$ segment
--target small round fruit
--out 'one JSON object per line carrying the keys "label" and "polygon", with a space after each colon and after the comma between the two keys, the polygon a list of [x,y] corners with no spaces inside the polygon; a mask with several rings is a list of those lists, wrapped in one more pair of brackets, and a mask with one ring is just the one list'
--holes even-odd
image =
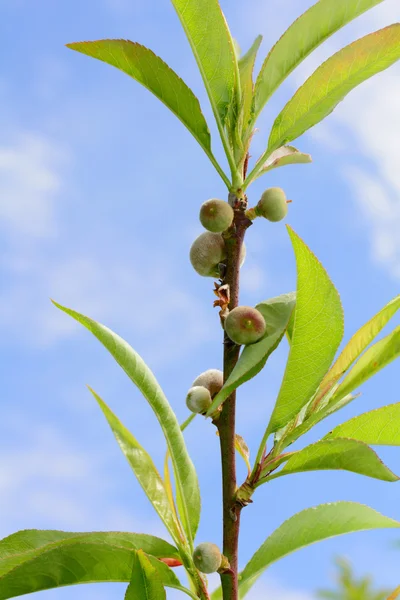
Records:
{"label": "small round fruit", "polygon": [[263,315],[256,308],[245,306],[239,306],[230,311],[225,321],[225,330],[230,339],[238,345],[248,345],[256,342],[264,335],[266,328],[266,324]]}
{"label": "small round fruit", "polygon": [[215,233],[207,231],[199,236],[193,243],[190,250],[190,260],[193,267],[200,276],[219,278],[220,276],[218,265],[226,259],[226,251],[224,239],[220,233]]}
{"label": "small round fruit", "polygon": [[223,372],[219,370],[215,369],[209,369],[198,376],[194,381],[192,385],[195,386],[202,386],[208,390],[212,398],[220,391],[223,385]]}
{"label": "small round fruit", "polygon": [[194,386],[189,389],[186,399],[186,404],[190,411],[197,414],[201,414],[207,411],[212,402],[210,391],[206,387],[200,386]]}
{"label": "small round fruit", "polygon": [[220,568],[222,560],[222,556],[218,546],[212,543],[205,542],[198,545],[195,549],[193,553],[193,560],[196,567],[199,571],[206,574],[210,574],[216,572]]}
{"label": "small round fruit", "polygon": [[284,191],[278,187],[273,187],[268,189],[262,194],[261,198],[256,207],[256,214],[265,218],[273,222],[277,222],[283,219],[287,214],[288,210],[287,199]]}
{"label": "small round fruit", "polygon": [[200,220],[205,229],[211,232],[222,232],[229,228],[232,223],[234,216],[233,208],[225,201],[218,199],[211,199],[203,203],[200,210]]}

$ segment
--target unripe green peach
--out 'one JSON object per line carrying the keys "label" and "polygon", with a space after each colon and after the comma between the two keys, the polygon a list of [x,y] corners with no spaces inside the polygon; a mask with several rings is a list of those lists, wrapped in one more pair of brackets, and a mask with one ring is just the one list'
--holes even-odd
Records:
{"label": "unripe green peach", "polygon": [[212,543],[205,542],[198,545],[195,549],[193,553],[193,560],[195,565],[197,569],[203,573],[208,574],[214,573],[220,568],[222,560],[222,556],[218,546]]}
{"label": "unripe green peach", "polygon": [[213,369],[209,369],[198,376],[194,381],[192,385],[194,386],[202,386],[208,390],[212,398],[220,391],[223,385],[223,373],[221,370]]}
{"label": "unripe green peach", "polygon": [[238,345],[248,345],[256,342],[264,335],[266,328],[266,324],[263,315],[256,308],[245,306],[239,306],[230,311],[225,321],[225,330],[229,338]]}
{"label": "unripe green peach", "polygon": [[256,207],[255,211],[257,215],[265,218],[273,222],[277,222],[283,219],[286,215],[288,211],[287,199],[284,191],[278,187],[273,187],[268,189],[262,194],[261,198]]}
{"label": "unripe green peach", "polygon": [[193,267],[199,275],[209,277],[219,278],[220,274],[217,266],[226,259],[226,251],[224,239],[220,233],[215,233],[206,231],[199,236],[193,243],[190,250],[190,260]]}
{"label": "unripe green peach", "polygon": [[212,401],[210,392],[207,388],[202,386],[196,385],[189,389],[186,399],[186,404],[190,411],[197,414],[201,414],[207,411]]}
{"label": "unripe green peach", "polygon": [[234,217],[234,213],[233,209],[228,202],[218,199],[211,199],[203,203],[200,210],[200,220],[205,229],[211,232],[222,232],[229,228],[232,223]]}
{"label": "unripe green peach", "polygon": [[[210,232],[206,231],[199,236],[193,243],[190,250],[190,260],[193,267],[198,274],[207,277],[220,278],[221,276],[218,265],[226,260],[226,252],[225,243],[221,233]],[[241,249],[240,260],[240,267],[244,263],[246,255],[246,247],[243,242]]]}

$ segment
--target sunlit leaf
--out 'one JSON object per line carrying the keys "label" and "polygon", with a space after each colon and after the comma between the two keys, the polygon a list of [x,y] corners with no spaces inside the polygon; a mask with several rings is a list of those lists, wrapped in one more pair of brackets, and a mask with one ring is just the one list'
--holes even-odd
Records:
{"label": "sunlit leaf", "polygon": [[335,384],[380,332],[400,308],[400,295],[392,300],[385,306],[354,334],[350,340],[346,345],[333,365],[323,379],[320,385],[320,397],[327,393],[331,388]]}
{"label": "sunlit leaf", "polygon": [[162,479],[152,459],[131,433],[125,427],[104,402],[94,391],[89,388],[99,405],[121,449],[128,461],[146,495],[175,540],[179,540],[180,536],[180,528],[174,512],[170,504],[167,492]]}
{"label": "sunlit leaf", "polygon": [[280,471],[271,475],[269,479],[300,472],[319,470],[345,470],[382,480],[394,482],[399,479],[392,471],[385,466],[374,451],[367,445],[362,442],[351,439],[338,438],[331,440],[321,440],[293,454]]}
{"label": "sunlit leaf", "polygon": [[183,81],[162,59],[155,55],[152,51],[141,45],[127,40],[113,39],[88,42],[80,42],[68,44],[69,48],[109,64],[121,70],[143,85],[167,106],[184,124],[207,153],[211,153],[211,143],[209,129],[200,107],[199,101],[190,89]]}
{"label": "sunlit leaf", "polygon": [[[21,554],[15,555],[15,564],[8,570],[3,569],[0,578],[0,600],[4,600],[17,596],[63,586],[87,583],[106,582],[130,582],[134,558],[136,551],[136,543],[129,540],[129,535],[134,539],[134,534],[124,534],[113,533],[107,534],[95,533],[87,535],[87,540],[83,541],[85,534],[63,540],[53,541],[40,547],[34,547]],[[173,587],[180,587],[180,582],[172,570],[157,558],[149,556],[151,562],[164,586]],[[22,540],[20,539],[18,552],[20,552]],[[12,559],[10,553],[7,560]]]}
{"label": "sunlit leaf", "polygon": [[[391,528],[400,528],[400,522],[384,516],[369,507],[354,502],[338,502],[306,509],[290,518],[272,533],[252,557],[240,576],[239,586],[241,597],[245,595],[259,577],[268,566],[287,555],[299,549],[319,541],[343,534],[370,529]],[[213,596],[213,600],[217,600],[218,595]]]}
{"label": "sunlit leaf", "polygon": [[394,24],[364,37],[341,50],[322,64],[290,100],[276,119],[273,125],[268,146],[270,152],[295,139],[330,114],[341,100],[356,86],[395,63],[400,57],[400,24]]}
{"label": "sunlit leaf", "polygon": [[272,94],[295,68],[316,48],[330,36],[359,15],[383,1],[381,0],[319,0],[292,24],[273,47],[264,62],[256,82],[255,113],[258,115]]}
{"label": "sunlit leaf", "polygon": [[125,595],[125,600],[166,600],[166,593],[161,579],[159,576],[157,569],[143,551],[139,550],[133,555],[133,562],[131,580]]}
{"label": "sunlit leaf", "polygon": [[[248,470],[248,474],[252,473],[251,472],[251,467],[249,459],[250,455],[249,447],[243,437],[238,434],[235,434],[235,449],[242,458],[246,465]],[[218,437],[219,435],[218,429],[216,433]]]}
{"label": "sunlit leaf", "polygon": [[355,395],[349,394],[333,405],[328,403],[315,412],[311,413],[308,417],[290,432],[285,438],[283,447],[285,448],[314,427],[318,423],[339,410],[351,402],[359,396],[359,394]]}
{"label": "sunlit leaf", "polygon": [[253,75],[254,65],[259,47],[262,41],[262,37],[260,34],[255,40],[248,52],[239,60],[239,68],[242,98],[242,105],[241,112],[244,132],[245,132],[250,122],[252,114],[254,85],[253,84]]}
{"label": "sunlit leaf", "polygon": [[292,164],[304,164],[311,163],[312,159],[310,154],[303,153],[292,146],[287,145],[277,149],[271,154],[265,163],[259,175],[260,176],[273,169],[276,168]]}
{"label": "sunlit leaf", "polygon": [[265,336],[258,342],[244,347],[239,359],[235,367],[220,392],[216,395],[210,408],[207,414],[209,416],[223,403],[236,388],[259,373],[265,365],[268,358],[280,343],[295,305],[295,293],[289,293],[268,300],[257,305],[256,308],[263,314],[267,327]]}
{"label": "sunlit leaf", "polygon": [[[166,491],[171,508],[176,516],[177,517],[176,507],[175,503],[172,483],[169,465],[170,459],[170,455],[168,449],[165,454],[164,465],[164,482]],[[189,424],[193,421],[197,414],[193,413],[180,425],[182,433]]]}
{"label": "sunlit leaf", "polygon": [[400,355],[400,325],[390,334],[366,350],[339,385],[330,402],[333,404],[338,401],[351,392],[357,389],[370,378]]}
{"label": "sunlit leaf", "polygon": [[321,264],[310,250],[291,228],[288,228],[296,257],[297,269],[297,295],[292,338],[288,360],[282,384],[268,428],[270,434],[283,427],[295,416],[312,397],[331,363],[342,338],[343,332],[343,311],[338,293]]}
{"label": "sunlit leaf", "polygon": [[189,539],[193,540],[199,524],[201,505],[197,474],[194,466],[188,454],[183,436],[177,419],[162,390],[152,372],[142,359],[129,345],[126,341],[106,327],[87,317],[77,312],[62,306],[54,302],[55,306],[69,315],[89,330],[107,349],[133,382],[139,389],[153,410],[162,428],[172,460],[177,488],[177,498],[178,508],[184,527]]}
{"label": "sunlit leaf", "polygon": [[225,19],[217,0],[171,0],[185,31],[195,57],[211,102],[216,118],[224,125],[228,109],[233,100],[235,85],[240,83],[236,79],[235,61],[236,57],[232,38]]}
{"label": "sunlit leaf", "polygon": [[331,439],[340,437],[347,437],[374,445],[387,445],[396,446],[400,445],[400,403],[385,406],[357,416],[342,424],[334,428],[324,439]]}
{"label": "sunlit leaf", "polygon": [[14,533],[0,541],[0,577],[22,563],[32,560],[51,549],[62,547],[65,542],[101,544],[105,546],[124,548],[128,551],[141,549],[145,552],[157,558],[164,558],[179,559],[180,555],[177,549],[169,543],[160,538],[151,535],[121,532],[94,532],[86,533],[57,531],[59,530],[25,530]]}

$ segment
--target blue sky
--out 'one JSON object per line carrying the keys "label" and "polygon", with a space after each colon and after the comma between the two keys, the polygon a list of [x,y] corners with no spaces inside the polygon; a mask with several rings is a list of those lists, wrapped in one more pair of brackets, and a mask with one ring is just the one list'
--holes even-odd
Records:
{"label": "blue sky", "polygon": [[[225,197],[225,187],[199,147],[173,115],[144,89],[118,71],[65,49],[66,42],[109,37],[129,38],[147,45],[171,65],[195,91],[210,122],[210,110],[184,34],[168,0],[29,1],[3,0],[0,9],[2,57],[0,73],[0,357],[2,418],[0,424],[0,536],[29,527],[77,530],[130,530],[165,535],[85,386],[89,382],[161,464],[164,441],[149,407],[97,342],[51,305],[49,296],[105,323],[126,338],[154,370],[180,420],[186,418],[185,395],[193,379],[204,369],[221,367],[221,338],[211,290],[213,281],[196,276],[188,260],[189,245],[200,231],[198,208],[208,197]],[[249,190],[250,203],[255,204],[264,188],[281,185],[293,200],[287,220],[323,262],[341,295],[345,311],[347,338],[400,290],[400,180],[398,157],[400,74],[398,65],[363,85],[349,96],[326,121],[295,142],[297,147],[313,156],[312,165],[285,167],[257,181]],[[282,478],[258,491],[254,504],[245,510],[241,543],[242,564],[279,523],[305,507],[341,499],[363,502],[390,516],[400,519],[400,486],[349,474],[321,472]],[[368,570],[382,586],[398,586],[398,552],[391,547],[400,534],[383,531],[338,538],[303,550],[274,565],[249,596],[255,599],[269,597],[278,600],[310,600],[314,588],[326,585],[332,573],[332,556],[346,554],[361,574]],[[242,271],[242,302],[249,305],[296,288],[294,259],[284,224],[256,223],[249,233],[247,261]],[[387,0],[330,39],[294,73],[264,111],[253,146],[253,157],[263,152],[273,117],[320,62],[349,41],[399,19],[398,1]],[[259,60],[290,23],[312,3],[307,0],[250,0],[221,2],[235,37],[245,51],[258,33],[265,35]],[[219,542],[220,492],[217,436],[211,425],[200,418],[187,433],[187,444],[200,473],[204,512],[198,540]],[[245,437],[254,455],[277,393],[288,350],[283,344],[261,376],[240,389],[238,431]],[[362,397],[307,437],[313,441],[333,424],[371,408],[398,401],[398,364],[393,364],[364,387]],[[100,585],[44,592],[48,598],[123,598],[123,585]],[[382,448],[380,454],[394,471],[400,472],[400,450]],[[213,126],[214,151],[224,161]],[[284,5],[283,14],[276,14],[276,5]]]}

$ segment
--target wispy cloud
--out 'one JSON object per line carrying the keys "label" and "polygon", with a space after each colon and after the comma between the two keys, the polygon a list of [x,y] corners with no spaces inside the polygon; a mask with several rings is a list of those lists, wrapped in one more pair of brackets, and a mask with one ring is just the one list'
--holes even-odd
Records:
{"label": "wispy cloud", "polygon": [[0,267],[6,284],[0,300],[0,327],[8,340],[38,346],[47,346],[74,334],[79,329],[72,320],[57,312],[49,301],[50,297],[128,332],[134,330],[136,335],[151,339],[174,339],[167,352],[159,350],[159,344],[152,344],[153,363],[175,360],[195,344],[201,343],[210,337],[205,311],[190,292],[178,280],[174,268],[157,249],[142,248],[140,242],[130,243],[126,253],[121,257],[123,243],[114,251],[111,242],[106,253],[100,253],[89,245],[78,252],[73,245],[59,244],[66,229],[61,219],[68,193],[64,169],[72,154],[46,137],[21,130],[9,144],[0,148],[0,227],[4,232],[5,247],[0,260]]}
{"label": "wispy cloud", "polygon": [[[394,278],[400,278],[400,240],[398,234],[400,227],[400,175],[398,167],[398,132],[394,124],[398,123],[398,99],[400,95],[400,70],[397,64],[389,70],[374,77],[350,93],[329,118],[310,130],[310,135],[336,155],[344,179],[348,184],[365,224],[365,229],[370,240],[372,260]],[[398,16],[398,4],[390,0],[368,12],[331,38],[301,64],[291,79],[300,86],[322,61],[351,41],[396,20]]]}
{"label": "wispy cloud", "polygon": [[60,171],[68,158],[65,150],[41,135],[29,132],[21,132],[7,145],[0,146],[0,226],[7,238],[14,240],[26,237],[33,238],[40,238],[54,236],[56,232],[55,206],[56,198],[61,186],[61,178]]}

